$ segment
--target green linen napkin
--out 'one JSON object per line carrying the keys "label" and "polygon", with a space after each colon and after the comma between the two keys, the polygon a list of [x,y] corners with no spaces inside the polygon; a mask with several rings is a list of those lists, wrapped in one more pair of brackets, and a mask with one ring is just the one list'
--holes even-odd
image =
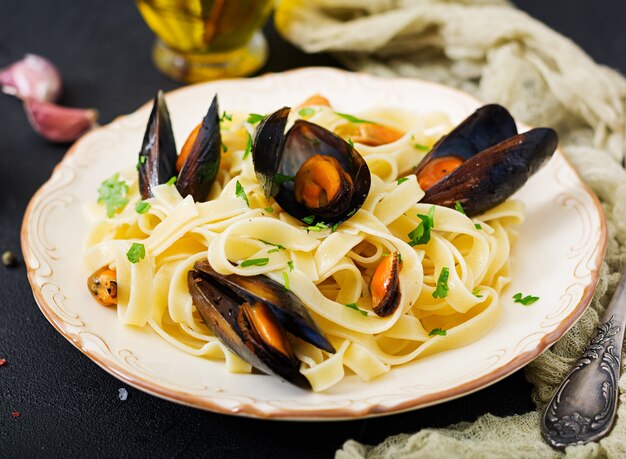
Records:
{"label": "green linen napkin", "polygon": [[[488,102],[495,102],[507,106],[517,118],[531,125],[547,125],[557,129],[563,149],[582,177],[601,199],[608,221],[609,242],[597,290],[590,307],[574,327],[551,348],[526,367],[526,377],[534,386],[533,397],[537,410],[522,415],[500,418],[487,414],[473,423],[462,423],[442,429],[424,429],[412,435],[403,434],[389,438],[378,446],[366,446],[350,439],[337,454],[337,458],[459,457],[559,457],[564,454],[551,449],[543,442],[539,429],[540,413],[593,333],[626,264],[626,173],[622,167],[624,155],[626,80],[615,71],[596,64],[571,41],[501,0],[463,1],[427,0],[281,0],[276,13],[276,25],[284,37],[307,52],[330,52],[351,69],[382,75],[424,78],[460,88]],[[597,443],[566,448],[567,457],[626,457],[626,372],[620,379],[620,403],[616,425],[609,435]]]}

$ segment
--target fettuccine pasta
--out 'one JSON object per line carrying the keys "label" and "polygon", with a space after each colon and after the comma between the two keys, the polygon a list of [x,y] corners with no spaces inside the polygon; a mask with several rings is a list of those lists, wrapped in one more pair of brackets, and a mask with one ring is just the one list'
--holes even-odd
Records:
{"label": "fettuccine pasta", "polygon": [[[121,324],[151,328],[163,338],[186,353],[213,359],[225,359],[228,372],[251,372],[251,366],[229,351],[207,328],[193,304],[187,285],[187,274],[197,260],[208,259],[215,271],[222,274],[265,275],[281,284],[299,297],[337,351],[334,355],[295,338],[292,343],[303,373],[315,391],[325,390],[353,373],[366,382],[423,356],[462,346],[484,336],[497,322],[501,309],[499,294],[510,280],[510,247],[515,235],[513,228],[523,220],[523,204],[511,199],[476,218],[469,218],[459,210],[419,203],[424,194],[411,171],[434,143],[452,127],[445,114],[422,115],[393,109],[374,109],[358,116],[392,127],[404,133],[399,139],[385,145],[371,146],[355,142],[355,148],[363,156],[371,171],[371,188],[363,206],[345,222],[334,228],[310,228],[281,210],[273,199],[267,199],[256,178],[251,155],[246,155],[254,126],[246,121],[247,114],[235,115],[221,124],[222,140],[225,146],[218,175],[206,202],[195,202],[191,196],[182,197],[174,185],[158,185],[139,214],[135,205],[139,200],[136,170],[122,171],[119,176],[128,187],[126,208],[107,219],[102,204],[94,203],[88,209],[96,222],[85,241],[84,262],[89,274],[107,265],[117,272],[117,314]],[[373,313],[368,285],[374,270],[385,257],[396,252],[401,259],[399,308],[385,318]],[[292,110],[290,123],[299,117],[338,132],[350,121],[327,106],[313,106],[305,110]],[[408,235],[430,214],[434,223],[428,243],[411,246]],[[128,253],[134,243],[144,245],[143,257],[131,263]],[[267,257],[267,264],[241,267],[242,261]],[[244,189],[246,203],[236,185]]]}

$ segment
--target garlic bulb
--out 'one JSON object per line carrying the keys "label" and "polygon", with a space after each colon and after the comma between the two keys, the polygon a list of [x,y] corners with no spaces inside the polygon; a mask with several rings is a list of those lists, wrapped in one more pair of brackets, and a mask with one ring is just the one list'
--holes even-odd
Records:
{"label": "garlic bulb", "polygon": [[98,116],[97,110],[91,109],[80,109],[63,107],[51,103],[39,101],[35,99],[24,99],[24,107],[33,128],[46,139],[55,142],[61,143],[74,141],[83,134],[94,126]]}
{"label": "garlic bulb", "polygon": [[62,86],[60,74],[54,65],[47,58],[33,54],[26,54],[22,60],[15,62],[4,69],[0,71],[0,85],[3,92],[10,94],[22,99],[28,98],[39,101],[52,102],[57,101],[60,95]]}

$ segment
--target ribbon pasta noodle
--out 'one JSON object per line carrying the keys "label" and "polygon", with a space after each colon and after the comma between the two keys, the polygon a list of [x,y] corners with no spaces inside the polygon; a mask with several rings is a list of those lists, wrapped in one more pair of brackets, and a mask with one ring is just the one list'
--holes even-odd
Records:
{"label": "ribbon pasta noodle", "polygon": [[[117,270],[117,319],[128,326],[149,327],[173,345],[190,354],[213,359],[225,358],[227,371],[249,373],[252,367],[227,349],[208,329],[193,305],[187,286],[187,273],[198,260],[207,259],[219,274],[264,275],[285,286],[300,298],[337,352],[332,355],[296,338],[292,342],[296,356],[301,362],[301,372],[316,391],[326,390],[352,372],[366,382],[422,356],[465,345],[483,336],[496,324],[501,310],[499,295],[510,279],[509,249],[515,236],[513,228],[523,220],[522,203],[511,199],[473,219],[456,210],[418,202],[424,194],[411,170],[426,154],[421,145],[431,146],[452,127],[446,117],[440,114],[420,115],[399,110],[377,109],[359,115],[406,132],[400,139],[378,147],[354,143],[371,170],[371,189],[363,205],[353,216],[334,230],[310,231],[299,221],[282,211],[271,197],[268,201],[255,175],[251,157],[243,158],[251,129],[241,114],[222,126],[222,140],[227,147],[208,201],[197,204],[190,195],[183,198],[175,187],[164,184],[154,188],[148,211],[140,215],[133,205],[140,199],[135,170],[119,173],[127,184],[129,205],[111,218],[104,218],[103,206],[95,203],[87,208],[96,220],[85,241],[83,261],[89,273],[107,265]],[[385,318],[373,313],[368,284],[375,268],[387,255],[397,252],[401,258],[399,307]],[[348,122],[329,107],[318,106],[307,120],[332,130]],[[407,236],[433,209],[434,226],[429,242],[411,247]],[[131,264],[126,253],[134,242],[145,245],[145,257]],[[448,269],[446,297],[436,295],[438,279]],[[240,266],[243,259],[268,258],[266,265]],[[237,182],[244,189],[249,205],[237,193]],[[294,109],[289,122],[301,116]]]}

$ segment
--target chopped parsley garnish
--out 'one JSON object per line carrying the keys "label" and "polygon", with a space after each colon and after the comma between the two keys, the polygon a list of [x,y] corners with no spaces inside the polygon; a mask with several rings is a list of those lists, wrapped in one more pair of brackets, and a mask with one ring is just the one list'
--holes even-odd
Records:
{"label": "chopped parsley garnish", "polygon": [[277,174],[274,176],[274,180],[273,180],[276,185],[280,185],[283,183],[287,182],[294,181],[295,177],[282,174]]}
{"label": "chopped parsley garnish", "polygon": [[527,306],[534,303],[540,299],[539,297],[528,295],[524,297],[522,293],[516,293],[513,297],[515,303],[520,303],[523,305]]}
{"label": "chopped parsley garnish", "polygon": [[128,185],[123,180],[119,180],[119,173],[117,173],[108,179],[102,182],[102,183],[98,190],[98,201],[99,203],[103,202],[106,207],[107,217],[111,218],[125,207],[128,202],[126,195],[128,191]]}
{"label": "chopped parsley garnish", "polygon": [[137,166],[136,164],[136,169],[139,170],[141,166],[141,165],[145,164],[147,160],[147,156],[144,154],[140,153],[138,159]]}
{"label": "chopped parsley garnish", "polygon": [[435,291],[432,294],[433,298],[444,298],[447,296],[449,288],[448,286],[449,268],[447,267],[443,267],[440,272]]}
{"label": "chopped parsley garnish", "polygon": [[221,146],[222,150],[224,153],[228,152],[228,148],[226,144],[222,143]]}
{"label": "chopped parsley garnish", "polygon": [[356,208],[352,210],[346,215],[348,218],[352,216],[356,213],[357,209]]}
{"label": "chopped parsley garnish", "polygon": [[476,229],[481,230],[482,230],[482,226],[479,224],[477,223],[474,225]]}
{"label": "chopped parsley garnish", "polygon": [[410,238],[409,245],[414,246],[429,243],[431,235],[431,231],[434,227],[434,218],[435,206],[432,206],[429,210],[427,215],[417,214],[417,217],[422,220],[415,229],[408,233],[408,237]]}
{"label": "chopped parsley garnish", "polygon": [[315,217],[312,215],[302,218],[302,221],[307,224],[310,225],[313,223]]}
{"label": "chopped parsley garnish", "polygon": [[287,263],[288,265],[290,273],[294,268],[293,261],[288,261]]}
{"label": "chopped parsley garnish", "polygon": [[398,185],[405,182],[409,180],[407,177],[402,177],[397,180],[397,183]]}
{"label": "chopped parsley garnish", "polygon": [[290,283],[288,275],[288,273],[284,271],[283,270],[282,274],[284,281],[284,287],[286,291],[289,291],[290,289]]}
{"label": "chopped parsley garnish", "polygon": [[430,149],[430,147],[426,145],[425,145],[415,142],[415,139],[413,135],[412,134],[411,139],[412,143],[414,148],[418,150],[425,151],[429,151]]}
{"label": "chopped parsley garnish", "polygon": [[260,258],[256,259],[249,259],[244,261],[240,263],[239,267],[258,266],[264,266],[268,264],[269,262],[269,258]]}
{"label": "chopped parsley garnish", "polygon": [[350,138],[349,137],[348,142],[349,144],[352,149],[353,151],[354,149],[354,143],[352,139]]}
{"label": "chopped parsley garnish", "polygon": [[265,240],[259,239],[259,241],[267,245],[273,246],[279,250],[284,250],[285,248],[283,245],[279,244],[275,244]]}
{"label": "chopped parsley garnish", "polygon": [[343,118],[352,123],[356,123],[357,124],[362,123],[379,124],[374,122],[362,119],[359,118],[352,115],[343,113],[335,112],[337,115]]}
{"label": "chopped parsley garnish", "polygon": [[473,295],[479,298],[481,298],[484,296],[480,294],[481,291],[479,287],[477,287],[473,289],[472,292]]}
{"label": "chopped parsley garnish", "polygon": [[315,113],[315,110],[311,108],[307,107],[306,107],[304,108],[303,108],[298,111],[298,115],[302,117],[307,118],[311,116]]}
{"label": "chopped parsley garnish", "polygon": [[397,254],[398,256],[398,262],[400,263],[404,262],[403,261],[401,253],[398,252]]}
{"label": "chopped parsley garnish", "polygon": [[135,207],[135,211],[139,214],[144,214],[149,211],[150,207],[151,207],[150,203],[143,201],[138,201]]}
{"label": "chopped parsley garnish", "polygon": [[466,214],[460,202],[458,201],[456,201],[455,204],[455,210],[463,214],[463,215],[467,215]]}
{"label": "chopped parsley garnish", "polygon": [[435,335],[441,336],[445,336],[447,335],[447,331],[443,329],[439,328],[436,328],[430,331],[429,336],[437,336]]}
{"label": "chopped parsley garnish", "polygon": [[238,180],[236,183],[236,196],[242,198],[246,203],[249,208],[250,206],[249,201],[245,191],[243,187]]}
{"label": "chopped parsley garnish", "polygon": [[248,138],[246,148],[243,157],[244,161],[248,157],[251,151],[252,147],[252,137],[250,133],[248,133]]}
{"label": "chopped parsley garnish", "polygon": [[329,226],[322,222],[319,222],[315,224],[317,225],[311,226],[309,226],[305,229],[308,231],[312,231],[319,232],[321,231],[330,229]]}
{"label": "chopped parsley garnish", "polygon": [[176,176],[172,176],[165,184],[170,186],[175,184],[177,180],[177,178]]}
{"label": "chopped parsley garnish", "polygon": [[134,264],[145,258],[145,246],[140,243],[133,243],[127,253],[127,257],[130,262]]}
{"label": "chopped parsley garnish", "polygon": [[277,248],[273,248],[273,249],[268,250],[268,254],[275,253],[279,251],[281,249]]}
{"label": "chopped parsley garnish", "polygon": [[264,209],[264,210],[270,213],[272,213],[274,211],[273,207],[267,207],[265,208]]}
{"label": "chopped parsley garnish", "polygon": [[228,112],[224,111],[219,120],[220,122],[224,122],[225,120],[232,121],[232,115],[227,113]]}
{"label": "chopped parsley garnish", "polygon": [[368,316],[368,312],[364,310],[360,309],[356,303],[350,303],[343,305],[358,312],[364,316]]}
{"label": "chopped parsley garnish", "polygon": [[264,119],[265,119],[267,115],[262,115],[254,113],[250,113],[246,121],[248,123],[253,125],[254,124],[258,123]]}
{"label": "chopped parsley garnish", "polygon": [[333,224],[331,228],[331,232],[335,232],[338,228],[340,224],[338,221],[337,223]]}

